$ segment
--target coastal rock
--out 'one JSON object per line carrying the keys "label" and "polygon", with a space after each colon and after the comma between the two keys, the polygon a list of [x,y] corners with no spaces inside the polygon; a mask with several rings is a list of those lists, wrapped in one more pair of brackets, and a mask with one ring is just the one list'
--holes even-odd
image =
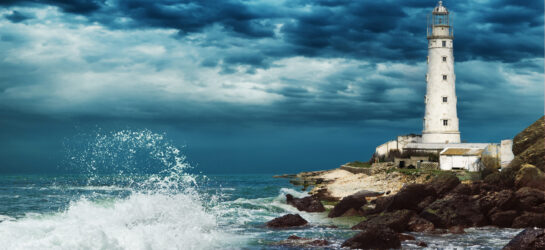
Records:
{"label": "coastal rock", "polygon": [[530,250],[545,249],[545,229],[541,229],[535,228],[536,229],[529,228],[524,230],[514,237],[502,250]]}
{"label": "coastal rock", "polygon": [[281,217],[276,218],[266,223],[267,227],[276,228],[281,228],[298,227],[303,226],[308,224],[308,222],[299,215],[297,214],[288,214]]}
{"label": "coastal rock", "polygon": [[503,190],[498,192],[490,192],[483,196],[478,200],[478,204],[481,210],[484,214],[488,214],[492,209],[503,211],[512,209],[517,206],[517,200],[513,191],[509,190]]}
{"label": "coastal rock", "polygon": [[472,195],[476,193],[473,193],[473,190],[471,186],[467,184],[460,184],[454,188],[451,192],[453,194],[468,195]]}
{"label": "coastal rock", "polygon": [[341,216],[350,209],[361,210],[361,207],[365,205],[367,202],[364,194],[361,194],[358,193],[345,197],[337,204],[335,206],[330,212],[328,215],[328,217],[332,218]]}
{"label": "coastal rock", "polygon": [[286,194],[286,198],[287,204],[289,204],[295,207],[300,211],[313,212],[324,212],[325,210],[324,206],[323,205],[320,201],[320,200],[315,197],[311,196],[309,196],[302,198],[296,198],[294,197],[290,194]]}
{"label": "coastal rock", "polygon": [[412,232],[430,232],[434,231],[435,227],[434,224],[429,221],[422,218],[417,215],[415,215],[409,220],[408,225],[408,230]]}
{"label": "coastal rock", "polygon": [[512,150],[515,156],[515,158],[510,165],[511,167],[518,168],[518,164],[525,163],[531,164],[545,172],[544,160],[545,162],[545,153],[544,140],[545,136],[544,125],[544,117],[542,117],[514,137],[513,142],[513,146]]}
{"label": "coastal rock", "polygon": [[468,196],[455,194],[453,195],[449,195],[434,202],[420,213],[420,217],[421,217],[433,223],[436,228],[447,228],[453,226],[461,226],[468,227],[483,226],[487,224],[485,216],[481,213],[480,208],[477,203]]}
{"label": "coastal rock", "polygon": [[453,226],[448,229],[448,233],[453,234],[463,234],[465,233],[464,228],[465,227],[459,226]]}
{"label": "coastal rock", "polygon": [[274,244],[274,245],[278,245],[291,247],[304,248],[318,247],[322,246],[326,246],[330,244],[327,240],[321,239],[317,239],[305,238],[294,235],[291,235],[285,240],[275,243]]}
{"label": "coastal rock", "polygon": [[342,244],[342,247],[346,247],[354,249],[396,249],[401,247],[401,243],[397,233],[387,227],[372,227],[366,229],[347,240]]}
{"label": "coastal rock", "polygon": [[415,240],[415,237],[411,235],[405,234],[399,234],[399,240],[402,241],[408,241]]}
{"label": "coastal rock", "polygon": [[524,212],[523,214],[515,218],[513,221],[512,227],[516,228],[537,227],[545,228],[545,215],[544,213],[540,213]]}
{"label": "coastal rock", "polygon": [[436,190],[436,194],[440,197],[442,197],[458,186],[460,184],[460,180],[454,174],[450,173],[444,173],[435,177],[430,183],[431,187]]}
{"label": "coastal rock", "polygon": [[431,203],[435,198],[436,194],[435,189],[428,185],[424,184],[411,184],[402,188],[398,193],[394,195],[389,204],[386,204],[385,211],[391,211],[403,209],[408,209],[413,210],[417,212],[421,210],[419,203],[428,198],[428,203]]}
{"label": "coastal rock", "polygon": [[490,220],[491,224],[500,227],[509,227],[512,225],[513,221],[517,216],[518,214],[516,210],[509,210],[507,211],[501,211],[493,213],[490,217]]}
{"label": "coastal rock", "polygon": [[407,230],[409,221],[416,214],[410,210],[398,210],[398,211],[380,214],[372,215],[368,219],[363,221],[352,227],[352,229],[359,230],[365,230],[369,228],[382,227],[387,227],[397,232],[403,232]]}
{"label": "coastal rock", "polygon": [[526,211],[539,212],[545,213],[544,207],[543,203],[545,203],[545,191],[540,190],[533,188],[528,187],[524,187],[516,191],[515,195],[518,202],[518,209],[522,211]]}
{"label": "coastal rock", "polygon": [[523,164],[521,169],[518,172],[515,178],[515,185],[517,188],[526,187],[532,187],[540,189],[545,190],[545,176],[543,172],[534,166],[530,164]]}

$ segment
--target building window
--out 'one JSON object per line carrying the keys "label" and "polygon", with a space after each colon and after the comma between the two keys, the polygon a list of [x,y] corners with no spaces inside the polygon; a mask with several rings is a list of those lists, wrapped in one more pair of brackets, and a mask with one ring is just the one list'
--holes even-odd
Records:
{"label": "building window", "polygon": [[442,101],[443,103],[447,103],[448,99],[447,97],[442,97]]}
{"label": "building window", "polygon": [[443,75],[443,80],[447,80],[447,75]]}
{"label": "building window", "polygon": [[446,62],[447,61],[447,57],[445,56],[443,56],[442,59],[443,62]]}
{"label": "building window", "polygon": [[443,121],[442,119],[443,125],[444,126],[448,126],[448,120],[444,119]]}
{"label": "building window", "polygon": [[446,41],[442,41],[442,47],[446,47]]}

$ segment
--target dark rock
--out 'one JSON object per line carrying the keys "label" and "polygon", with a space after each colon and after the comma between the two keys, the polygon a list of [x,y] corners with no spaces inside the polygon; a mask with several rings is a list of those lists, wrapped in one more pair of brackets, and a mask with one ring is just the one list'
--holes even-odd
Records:
{"label": "dark rock", "polygon": [[532,250],[545,249],[545,229],[535,229],[529,228],[524,230],[514,237],[502,250]]}
{"label": "dark rock", "polygon": [[544,213],[540,213],[524,212],[523,214],[515,218],[513,221],[512,227],[516,228],[537,227],[545,228],[545,215]]}
{"label": "dark rock", "polygon": [[475,194],[472,189],[470,185],[466,184],[460,184],[454,188],[454,189],[450,192],[454,194],[467,195],[471,195]]}
{"label": "dark rock", "polygon": [[341,216],[350,209],[352,208],[356,210],[361,210],[361,207],[367,203],[366,199],[364,198],[367,196],[360,194],[357,193],[343,198],[340,202],[335,205],[328,215],[328,217],[332,218]]}
{"label": "dark rock", "polygon": [[540,189],[545,191],[545,176],[543,172],[534,166],[530,164],[523,164],[521,168],[517,173],[515,180],[515,188],[527,187],[531,187]]}
{"label": "dark rock", "polygon": [[273,228],[281,228],[296,227],[303,226],[308,224],[308,222],[299,215],[297,214],[288,214],[281,217],[276,218],[266,223],[267,226]]}
{"label": "dark rock", "polygon": [[415,240],[415,237],[411,235],[405,234],[399,234],[399,240],[402,241],[406,241]]}
{"label": "dark rock", "polygon": [[350,209],[346,211],[346,212],[341,215],[341,217],[360,216],[365,216],[365,214],[363,210],[359,209],[350,208]]}
{"label": "dark rock", "polygon": [[[514,183],[516,174],[518,170],[518,169],[511,168],[507,167],[509,168],[505,168],[500,172],[493,173],[485,177],[484,182],[485,183],[487,184],[489,188],[500,189],[510,189],[514,187]],[[491,190],[486,190],[489,191]]]}
{"label": "dark rock", "polygon": [[415,215],[409,220],[408,225],[408,230],[414,232],[432,232],[435,228],[434,224],[429,221],[422,218],[417,215]]}
{"label": "dark rock", "polygon": [[545,171],[545,138],[540,138],[537,142],[520,154],[515,156],[515,159],[511,162],[510,166],[515,168],[519,167],[515,164],[519,163],[520,165],[525,164],[530,164],[535,166],[542,171]]}
{"label": "dark rock", "polygon": [[453,226],[448,229],[448,231],[449,233],[454,234],[463,234],[465,233],[464,228],[465,227],[459,226]]}
{"label": "dark rock", "polygon": [[419,240],[416,244],[417,246],[424,247],[428,247],[428,244],[424,242],[420,241]]}
{"label": "dark rock", "polygon": [[428,206],[424,211],[420,213],[420,217],[421,217],[433,223],[436,228],[447,228],[453,226],[475,227],[487,225],[486,217],[481,212],[480,208],[475,200],[471,199],[471,197],[463,195],[449,195],[441,199],[437,200]]}
{"label": "dark rock", "polygon": [[326,246],[330,244],[327,240],[319,239],[313,239],[301,237],[295,235],[291,235],[285,240],[276,243],[273,245],[280,245],[294,247],[302,248],[315,247],[322,246]]}
{"label": "dark rock", "polygon": [[419,212],[421,209],[418,204],[427,198],[430,204],[435,198],[436,194],[434,188],[428,185],[422,184],[411,184],[402,188],[398,193],[393,196],[391,203],[386,206],[386,211],[391,211],[403,209],[408,209],[413,210]]}
{"label": "dark rock", "polygon": [[502,211],[513,209],[517,206],[517,200],[513,191],[509,190],[504,190],[497,192],[490,192],[483,196],[478,200],[478,204],[481,210],[484,214],[488,214],[492,208],[497,210]]}
{"label": "dark rock", "polygon": [[315,191],[313,195],[314,196],[318,199],[320,200],[334,202],[341,200],[337,197],[332,196],[328,189],[326,188],[320,188]]}
{"label": "dark rock", "polygon": [[518,209],[521,211],[544,212],[542,203],[545,203],[545,192],[537,189],[528,187],[524,187],[516,191],[515,196],[518,201]]}
{"label": "dark rock", "polygon": [[300,211],[313,212],[324,212],[325,210],[324,206],[323,205],[320,201],[320,200],[313,196],[309,196],[302,198],[296,198],[294,197],[290,194],[286,194],[286,197],[287,203],[295,207]]}
{"label": "dark rock", "polygon": [[518,214],[516,210],[509,210],[507,211],[502,211],[496,212],[491,214],[490,219],[491,224],[500,227],[509,227],[512,225],[513,221],[517,216]]}
{"label": "dark rock", "polygon": [[430,183],[430,184],[434,190],[435,188],[436,194],[440,197],[442,197],[448,193],[460,184],[460,180],[454,174],[450,173],[444,173],[435,177]]}
{"label": "dark rock", "polygon": [[379,227],[387,227],[397,232],[403,232],[407,230],[409,221],[415,214],[412,210],[399,210],[398,211],[380,214],[372,215],[368,219],[363,221],[352,227],[352,229],[365,230],[368,228]]}
{"label": "dark rock", "polygon": [[372,227],[366,229],[347,240],[342,244],[342,247],[346,247],[354,249],[396,249],[401,247],[401,243],[399,239],[398,234],[389,228],[385,227]]}

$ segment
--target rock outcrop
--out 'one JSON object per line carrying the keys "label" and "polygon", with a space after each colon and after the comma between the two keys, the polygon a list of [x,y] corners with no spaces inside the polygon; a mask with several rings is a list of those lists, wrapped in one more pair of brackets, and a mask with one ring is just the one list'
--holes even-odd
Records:
{"label": "rock outcrop", "polygon": [[525,163],[534,165],[542,171],[545,171],[545,121],[545,116],[539,119],[531,125],[515,136],[513,140],[513,146],[512,150],[515,156],[515,158],[509,167],[520,168],[521,164]]}
{"label": "rock outcrop", "polygon": [[282,228],[299,227],[307,225],[309,223],[303,218],[297,214],[288,214],[281,217],[276,218],[266,223],[266,226],[272,228]]}
{"label": "rock outcrop", "polygon": [[399,210],[398,211],[373,215],[368,218],[368,219],[363,221],[352,227],[352,229],[361,230],[365,230],[369,228],[386,227],[391,229],[396,232],[402,232],[407,231],[408,227],[408,223],[415,214],[412,210]]}
{"label": "rock outcrop", "polygon": [[294,197],[290,194],[286,194],[286,200],[287,204],[289,204],[295,207],[300,211],[311,212],[324,212],[325,210],[324,206],[323,205],[318,198],[313,196],[309,196],[302,198],[296,198]]}
{"label": "rock outcrop", "polygon": [[367,228],[346,241],[342,245],[342,247],[346,247],[354,249],[396,249],[401,247],[401,243],[399,239],[398,233],[394,232],[394,231],[387,227],[375,227],[373,228]]}
{"label": "rock outcrop", "polygon": [[337,204],[335,205],[333,209],[329,212],[328,217],[332,218],[341,216],[351,209],[356,211],[362,211],[361,208],[363,206],[367,203],[366,198],[366,194],[368,193],[359,193],[358,191],[358,193],[345,197]]}
{"label": "rock outcrop", "polygon": [[534,229],[530,228],[522,231],[509,242],[502,250],[530,250],[545,249],[545,229]]}

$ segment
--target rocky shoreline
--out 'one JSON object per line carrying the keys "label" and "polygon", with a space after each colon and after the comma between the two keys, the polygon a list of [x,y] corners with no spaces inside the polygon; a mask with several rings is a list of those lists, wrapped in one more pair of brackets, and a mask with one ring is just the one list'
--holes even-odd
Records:
{"label": "rocky shoreline", "polygon": [[[408,174],[394,171],[386,165],[359,173],[340,169],[302,173],[283,177],[290,178],[293,184],[302,185],[304,189],[313,186],[309,197],[297,198],[287,195],[286,202],[301,211],[312,212],[327,212],[330,218],[354,216],[360,220],[352,229],[361,231],[343,243],[342,247],[365,249],[383,249],[400,248],[400,242],[406,240],[415,241],[415,245],[424,247],[427,243],[419,241],[404,232],[416,232],[432,234],[463,234],[465,228],[491,226],[501,228],[517,228],[525,229],[508,243],[504,249],[545,249],[545,189],[544,160],[545,156],[544,131],[544,120],[541,118],[514,138],[514,148],[515,158],[511,164],[500,172],[489,173],[483,180],[463,182],[452,172]],[[308,224],[300,215],[288,215],[273,220],[276,228],[290,227],[295,219],[298,226]],[[322,246],[327,246],[326,241],[319,241]],[[309,242],[322,239],[305,239]]]}

